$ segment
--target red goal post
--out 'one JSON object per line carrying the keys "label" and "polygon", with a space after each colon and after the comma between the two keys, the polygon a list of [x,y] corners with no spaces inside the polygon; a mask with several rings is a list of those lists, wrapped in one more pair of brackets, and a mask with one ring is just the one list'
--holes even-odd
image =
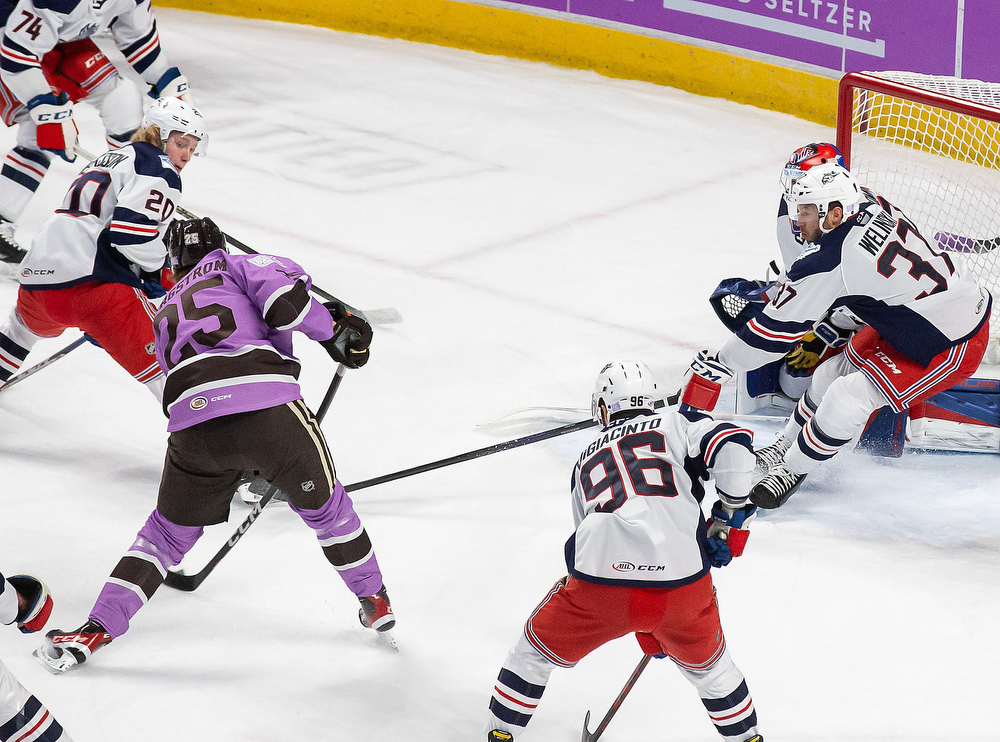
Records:
{"label": "red goal post", "polygon": [[836,143],[850,169],[862,185],[872,188],[906,213],[929,240],[934,239],[936,248],[962,254],[969,267],[993,294],[995,302],[991,322],[991,350],[986,360],[992,363],[1000,362],[997,340],[1000,336],[1000,84],[943,76],[893,71],[849,73],[842,78],[839,88]]}

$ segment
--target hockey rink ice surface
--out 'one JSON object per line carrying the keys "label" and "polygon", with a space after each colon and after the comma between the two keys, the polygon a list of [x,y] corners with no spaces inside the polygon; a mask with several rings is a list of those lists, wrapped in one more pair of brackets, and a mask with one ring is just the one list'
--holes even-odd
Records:
{"label": "hockey rink ice surface", "polygon": [[[670,394],[699,347],[719,348],[728,336],[706,299],[723,277],[760,278],[777,251],[774,235],[780,169],[791,150],[835,132],[792,117],[662,87],[470,52],[305,27],[157,9],[164,49],[187,76],[211,131],[208,155],[183,170],[184,206],[257,250],[294,258],[326,290],[363,309],[396,307],[405,321],[376,329],[369,366],[347,374],[324,425],[342,482],[353,483],[588,417],[594,379],[607,360],[643,359]],[[375,546],[397,617],[398,655],[389,653],[357,622],[358,603],[325,560],[311,531],[281,502],[271,506],[196,593],[161,588],[123,636],[66,676],[52,677],[30,655],[42,638],[0,631],[0,657],[80,742],[468,741],[480,740],[494,679],[531,610],[564,572],[563,545],[573,528],[567,487],[573,464],[594,431],[585,431],[356,492],[353,498]],[[766,742],[912,742],[1000,740],[994,706],[1000,695],[1000,456],[909,453],[896,460],[845,453],[813,474],[786,506],[756,519],[745,556],[714,574],[728,646],[749,682]],[[165,445],[165,421],[153,398],[98,348],[86,345],[0,397],[0,570],[38,574],[57,601],[48,629],[82,624],[107,576],[154,506]],[[553,677],[523,742],[576,742],[588,709],[595,728],[642,655],[633,637],[624,637]],[[697,696],[668,660],[650,664],[604,735],[606,742],[707,742],[718,738]],[[27,244],[82,165],[57,162],[17,228]],[[318,407],[335,367],[321,346],[297,336],[305,400]],[[227,539],[250,509],[236,501],[230,523],[210,528],[185,563],[196,572]],[[92,108],[78,107],[83,147],[99,151],[104,135]],[[36,347],[28,366],[78,337],[75,331]],[[777,421],[751,420],[758,447],[773,441]],[[0,313],[14,304],[16,284],[1,279]],[[498,423],[481,424],[523,407],[581,408],[522,412]],[[0,145],[9,150],[15,132],[3,130]]]}

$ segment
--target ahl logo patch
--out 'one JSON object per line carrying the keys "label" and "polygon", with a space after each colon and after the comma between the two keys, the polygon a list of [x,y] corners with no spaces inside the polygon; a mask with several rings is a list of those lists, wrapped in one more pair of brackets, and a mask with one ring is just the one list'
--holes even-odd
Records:
{"label": "ahl logo patch", "polygon": [[636,569],[635,565],[627,561],[623,561],[612,564],[612,569],[619,572],[628,572],[633,571]]}
{"label": "ahl logo patch", "polygon": [[197,411],[202,409],[207,406],[208,402],[207,398],[203,396],[199,396],[192,399],[189,406],[193,410]]}

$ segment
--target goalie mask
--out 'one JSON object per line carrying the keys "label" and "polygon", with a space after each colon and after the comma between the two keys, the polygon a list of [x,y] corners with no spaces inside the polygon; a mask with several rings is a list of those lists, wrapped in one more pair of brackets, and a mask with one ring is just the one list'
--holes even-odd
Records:
{"label": "goalie mask", "polygon": [[176,274],[192,268],[211,252],[218,249],[228,252],[224,235],[210,218],[203,218],[182,221],[178,220],[171,223],[167,230],[164,241],[168,252],[171,270]]}
{"label": "goalie mask", "polygon": [[845,167],[835,164],[826,164],[813,167],[794,183],[785,197],[790,214],[794,218],[798,205],[815,205],[818,210],[820,228],[824,234],[830,230],[822,225],[834,204],[839,204],[843,211],[843,216],[845,220],[857,212],[860,204],[864,199],[861,188],[852,174]]}
{"label": "goalie mask", "polygon": [[653,410],[656,401],[659,397],[657,385],[650,369],[642,362],[625,361],[608,363],[597,377],[592,398],[592,416],[595,421],[606,426],[615,414],[632,410]]}
{"label": "goalie mask", "polygon": [[784,193],[788,194],[795,182],[814,166],[826,164],[835,164],[845,168],[847,167],[838,148],[831,143],[811,143],[800,148],[793,152],[786,164],[780,177],[780,182]]}
{"label": "goalie mask", "polygon": [[158,99],[148,108],[143,118],[141,125],[143,129],[151,125],[156,125],[160,129],[161,143],[161,148],[165,149],[166,143],[171,133],[178,132],[195,137],[199,140],[194,152],[194,156],[204,156],[207,152],[208,140],[208,132],[203,118],[199,111],[189,104],[177,98],[168,97]]}

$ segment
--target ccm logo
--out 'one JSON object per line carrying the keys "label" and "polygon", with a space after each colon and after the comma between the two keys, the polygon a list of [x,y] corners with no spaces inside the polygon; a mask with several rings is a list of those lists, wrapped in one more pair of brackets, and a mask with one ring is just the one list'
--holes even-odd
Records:
{"label": "ccm logo", "polygon": [[615,571],[622,572],[640,571],[655,572],[665,571],[664,565],[635,565],[629,562],[622,561],[624,562],[613,563],[612,567]]}
{"label": "ccm logo", "polygon": [[232,395],[231,394],[227,394],[225,395],[218,396],[210,399],[211,402],[222,401],[222,400],[231,399]]}

